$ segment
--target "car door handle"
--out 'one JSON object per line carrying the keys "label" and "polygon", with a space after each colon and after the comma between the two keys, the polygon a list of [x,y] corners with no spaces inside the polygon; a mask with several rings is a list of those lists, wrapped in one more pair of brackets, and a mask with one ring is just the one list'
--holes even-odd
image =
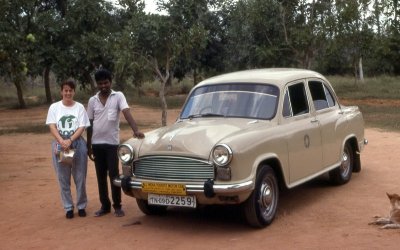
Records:
{"label": "car door handle", "polygon": [[315,123],[320,121],[316,119],[315,120],[311,120],[311,123]]}

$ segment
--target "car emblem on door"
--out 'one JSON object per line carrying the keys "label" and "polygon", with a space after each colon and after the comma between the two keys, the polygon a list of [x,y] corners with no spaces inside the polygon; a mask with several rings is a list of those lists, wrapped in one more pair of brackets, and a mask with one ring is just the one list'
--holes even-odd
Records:
{"label": "car emblem on door", "polygon": [[307,148],[309,148],[310,144],[310,139],[308,134],[307,133],[304,137],[304,146]]}

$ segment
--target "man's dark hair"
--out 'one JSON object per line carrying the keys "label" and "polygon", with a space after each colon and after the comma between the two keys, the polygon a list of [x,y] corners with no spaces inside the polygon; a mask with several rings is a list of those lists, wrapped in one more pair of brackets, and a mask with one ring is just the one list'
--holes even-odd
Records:
{"label": "man's dark hair", "polygon": [[106,69],[102,68],[104,69],[98,69],[100,70],[96,71],[95,76],[95,80],[98,81],[108,80],[110,81],[112,80],[112,76],[111,72]]}

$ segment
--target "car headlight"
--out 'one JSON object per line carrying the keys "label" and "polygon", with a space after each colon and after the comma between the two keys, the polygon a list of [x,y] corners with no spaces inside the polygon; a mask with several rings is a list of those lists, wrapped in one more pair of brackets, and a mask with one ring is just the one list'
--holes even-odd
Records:
{"label": "car headlight", "polygon": [[212,157],[215,164],[222,167],[225,166],[227,166],[230,162],[232,158],[232,151],[230,147],[224,144],[219,144],[215,146],[212,151]]}
{"label": "car headlight", "polygon": [[121,161],[121,162],[125,164],[128,163],[133,160],[135,153],[133,147],[128,144],[123,144],[119,145],[117,153],[119,158]]}

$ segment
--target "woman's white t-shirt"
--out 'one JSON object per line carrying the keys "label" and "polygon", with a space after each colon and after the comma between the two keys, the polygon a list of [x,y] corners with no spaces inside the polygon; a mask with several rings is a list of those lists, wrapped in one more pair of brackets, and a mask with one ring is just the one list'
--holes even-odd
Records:
{"label": "woman's white t-shirt", "polygon": [[75,102],[73,106],[67,106],[63,105],[62,101],[58,101],[60,102],[53,103],[50,107],[48,111],[46,122],[47,125],[52,124],[56,124],[57,129],[60,135],[64,138],[68,138],[72,136],[79,127],[89,127],[90,125],[89,119],[87,115],[86,111],[83,105],[79,102]]}

